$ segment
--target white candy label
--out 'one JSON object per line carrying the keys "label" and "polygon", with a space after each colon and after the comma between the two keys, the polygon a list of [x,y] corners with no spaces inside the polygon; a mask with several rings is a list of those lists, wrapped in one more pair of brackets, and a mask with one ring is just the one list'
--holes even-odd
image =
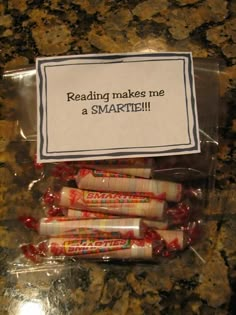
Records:
{"label": "white candy label", "polygon": [[38,162],[44,162],[70,160],[91,160],[96,159],[170,155],[194,153],[199,152],[199,135],[193,69],[191,53],[157,53],[147,54],[142,53],[138,54],[106,54],[40,58],[37,59],[38,132]]}

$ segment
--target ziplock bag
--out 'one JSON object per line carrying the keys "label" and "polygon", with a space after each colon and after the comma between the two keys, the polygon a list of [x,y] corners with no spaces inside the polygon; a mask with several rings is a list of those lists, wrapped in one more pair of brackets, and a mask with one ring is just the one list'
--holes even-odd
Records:
{"label": "ziplock bag", "polygon": [[[9,141],[6,148],[11,153],[16,147],[18,151],[14,158],[4,160],[4,167],[13,179],[15,189],[25,196],[24,205],[20,207],[20,203],[4,214],[4,220],[20,220],[28,228],[35,229],[35,233],[25,230],[17,243],[22,251],[22,259],[29,259],[39,263],[49,259],[72,257],[84,259],[107,260],[142,260],[155,261],[160,257],[171,257],[200,241],[204,244],[204,209],[206,205],[209,191],[213,189],[214,183],[215,161],[217,149],[217,112],[219,97],[219,62],[215,60],[201,59],[194,59],[194,70],[201,145],[201,153],[194,154],[138,159],[128,159],[112,160],[39,164],[35,161],[36,133],[36,88],[34,67],[9,71],[4,74],[4,89],[5,97],[15,104],[17,126],[19,133]],[[10,188],[6,192],[6,208],[10,192]]]}

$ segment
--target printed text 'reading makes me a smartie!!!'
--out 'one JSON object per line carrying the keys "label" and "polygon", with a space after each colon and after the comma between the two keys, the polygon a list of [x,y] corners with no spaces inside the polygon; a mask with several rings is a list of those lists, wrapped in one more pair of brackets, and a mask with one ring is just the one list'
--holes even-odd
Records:
{"label": "printed text 'reading makes me a smartie!!!'", "polygon": [[[107,93],[99,93],[95,91],[91,91],[87,94],[81,94],[72,92],[68,92],[66,95],[67,102],[83,102],[84,105],[85,102],[98,101],[103,101],[104,103],[108,103],[113,100],[118,99],[131,100],[125,103],[107,104],[93,104],[90,109],[90,112],[86,107],[81,110],[82,115],[93,114],[113,113],[128,112],[132,112],[151,111],[151,104],[150,100],[146,100],[143,98],[150,99],[156,97],[161,97],[165,96],[165,92],[163,89],[154,91],[133,91],[129,88],[127,91]],[[141,102],[132,102],[131,99],[134,98],[140,98]]]}

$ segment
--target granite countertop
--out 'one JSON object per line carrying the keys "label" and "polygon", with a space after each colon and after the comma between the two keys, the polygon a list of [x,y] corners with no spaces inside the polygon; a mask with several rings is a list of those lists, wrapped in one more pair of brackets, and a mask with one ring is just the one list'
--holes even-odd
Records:
{"label": "granite countertop", "polygon": [[18,133],[18,109],[10,88],[6,89],[1,82],[0,103],[0,184],[1,217],[0,230],[0,314],[58,314],[90,314],[99,315],[118,314],[122,315],[161,314],[232,315],[236,313],[236,246],[236,196],[235,192],[236,182],[235,151],[236,117],[235,113],[236,85],[236,2],[232,0],[148,0],[144,1],[84,0],[63,1],[59,0],[42,1],[24,0],[10,0],[0,2],[0,63],[1,75],[5,71],[23,67],[33,64],[37,56],[48,56],[92,53],[182,51],[192,51],[194,57],[219,58],[222,62],[220,97],[219,144],[216,171],[216,190],[210,196],[210,202],[205,210],[211,219],[205,222],[206,233],[202,250],[204,263],[190,250],[175,258],[156,264],[103,264],[88,262],[76,263],[72,261],[62,268],[60,263],[49,263],[43,268],[37,269],[31,264],[21,266],[20,272],[16,270],[13,263],[19,255],[18,245],[30,238],[34,238],[33,232],[25,231],[16,219],[21,213],[42,212],[39,201],[46,184],[39,184],[35,190],[28,189],[30,183],[35,183],[41,175],[41,169],[34,167],[35,143],[22,140]]}

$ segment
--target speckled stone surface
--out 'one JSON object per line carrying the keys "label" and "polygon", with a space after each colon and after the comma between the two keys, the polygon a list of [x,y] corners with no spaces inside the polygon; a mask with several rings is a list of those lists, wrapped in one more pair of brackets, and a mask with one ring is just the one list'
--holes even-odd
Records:
{"label": "speckled stone surface", "polygon": [[40,178],[40,169],[35,169],[33,162],[35,149],[34,144],[20,140],[17,119],[17,105],[11,97],[14,93],[9,86],[7,91],[1,84],[0,99],[0,215],[0,314],[37,314],[106,315],[110,314],[129,315],[150,314],[181,315],[217,315],[236,314],[236,165],[235,161],[236,125],[236,4],[235,0],[148,0],[144,1],[132,0],[65,0],[36,1],[30,0],[2,0],[0,4],[0,74],[7,70],[32,64],[37,56],[48,56],[107,52],[192,51],[194,57],[220,58],[224,64],[221,74],[219,136],[219,151],[217,156],[216,191],[210,194],[210,202],[205,212],[210,219],[206,222],[205,244],[195,248],[205,260],[204,264],[192,251],[187,251],[175,259],[154,264],[102,264],[82,262],[76,264],[72,261],[63,269],[58,261],[39,270],[30,264],[17,275],[11,262],[17,260],[19,253],[17,249],[19,244],[25,242],[30,238],[38,241],[33,232],[25,231],[14,218],[23,213],[42,214],[42,209],[38,201],[49,183],[39,182],[36,190],[28,190],[29,184]]}

